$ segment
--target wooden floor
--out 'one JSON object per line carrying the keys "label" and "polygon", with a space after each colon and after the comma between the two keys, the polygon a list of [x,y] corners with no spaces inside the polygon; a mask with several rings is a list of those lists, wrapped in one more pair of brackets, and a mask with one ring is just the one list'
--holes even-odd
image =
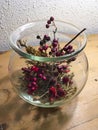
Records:
{"label": "wooden floor", "polygon": [[25,102],[16,95],[11,84],[10,83],[8,75],[8,64],[9,60],[10,52],[7,52],[3,54],[0,54],[0,130],[5,130],[5,129],[1,129],[2,127],[6,127],[6,129],[7,130],[98,130],[98,35],[90,35],[92,36],[88,36],[88,42],[86,47],[85,50],[89,63],[89,75],[87,83],[82,92],[81,92],[77,98],[76,98],[71,102],[59,108],[49,109],[47,109],[35,107]]}

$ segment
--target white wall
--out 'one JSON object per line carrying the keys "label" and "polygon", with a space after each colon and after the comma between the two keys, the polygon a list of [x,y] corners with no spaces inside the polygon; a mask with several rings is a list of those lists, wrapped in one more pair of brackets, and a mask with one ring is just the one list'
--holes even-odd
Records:
{"label": "white wall", "polygon": [[87,29],[87,33],[98,33],[98,0],[0,0],[0,51],[6,50],[9,48],[8,45],[9,41],[8,38],[11,32],[11,31],[15,29],[21,25],[31,21],[36,20],[47,18],[51,17],[49,16],[54,16],[56,20],[57,19],[71,22],[74,24],[75,24],[81,28],[86,27]]}

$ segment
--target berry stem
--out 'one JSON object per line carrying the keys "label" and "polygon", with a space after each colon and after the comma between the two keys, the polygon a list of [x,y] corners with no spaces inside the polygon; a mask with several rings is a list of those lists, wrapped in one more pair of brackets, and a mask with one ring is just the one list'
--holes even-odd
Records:
{"label": "berry stem", "polygon": [[54,39],[55,39],[55,35],[57,31],[57,28],[54,21],[53,20],[53,24],[55,28],[54,32],[53,30],[54,35]]}

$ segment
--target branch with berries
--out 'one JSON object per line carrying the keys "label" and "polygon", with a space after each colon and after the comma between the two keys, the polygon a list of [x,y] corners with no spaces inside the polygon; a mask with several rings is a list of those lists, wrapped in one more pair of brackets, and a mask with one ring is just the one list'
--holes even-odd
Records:
{"label": "branch with berries", "polygon": [[[60,46],[60,44],[57,38],[56,37],[57,29],[54,19],[54,17],[49,17],[51,18],[47,21],[46,26],[47,29],[51,27],[52,26],[54,26],[54,30],[53,31],[54,37],[52,41],[51,37],[45,34],[42,39],[41,36],[37,35],[36,37],[39,41],[39,43],[40,47],[37,49],[36,49],[32,46],[27,46],[25,42],[24,45],[21,40],[18,40],[18,43],[21,45],[19,46],[25,47],[27,53],[37,56],[50,57],[55,57],[62,56],[68,54],[70,54],[75,51],[72,45],[70,45],[72,42],[74,40],[84,31],[87,29],[85,28],[82,30],[77,34],[66,44],[65,45],[62,49]],[[48,45],[48,42],[51,42],[51,45]]]}

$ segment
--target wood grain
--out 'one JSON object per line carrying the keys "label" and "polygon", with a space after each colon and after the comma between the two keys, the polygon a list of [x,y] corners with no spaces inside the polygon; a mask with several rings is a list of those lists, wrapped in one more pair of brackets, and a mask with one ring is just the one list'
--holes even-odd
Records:
{"label": "wood grain", "polygon": [[8,65],[10,54],[12,52],[8,52],[1,54],[0,55],[0,124],[1,126],[4,122],[6,125],[6,129],[9,130],[55,130],[53,129],[60,130],[98,130],[98,35],[92,35],[88,36],[88,42],[86,47],[85,50],[84,50],[87,56],[89,64],[89,75],[88,80],[84,88],[80,94],[73,100],[69,103],[62,106],[58,108],[51,109],[47,109],[35,107],[25,102],[21,99],[16,94],[13,90],[13,88],[9,80],[8,73]]}

